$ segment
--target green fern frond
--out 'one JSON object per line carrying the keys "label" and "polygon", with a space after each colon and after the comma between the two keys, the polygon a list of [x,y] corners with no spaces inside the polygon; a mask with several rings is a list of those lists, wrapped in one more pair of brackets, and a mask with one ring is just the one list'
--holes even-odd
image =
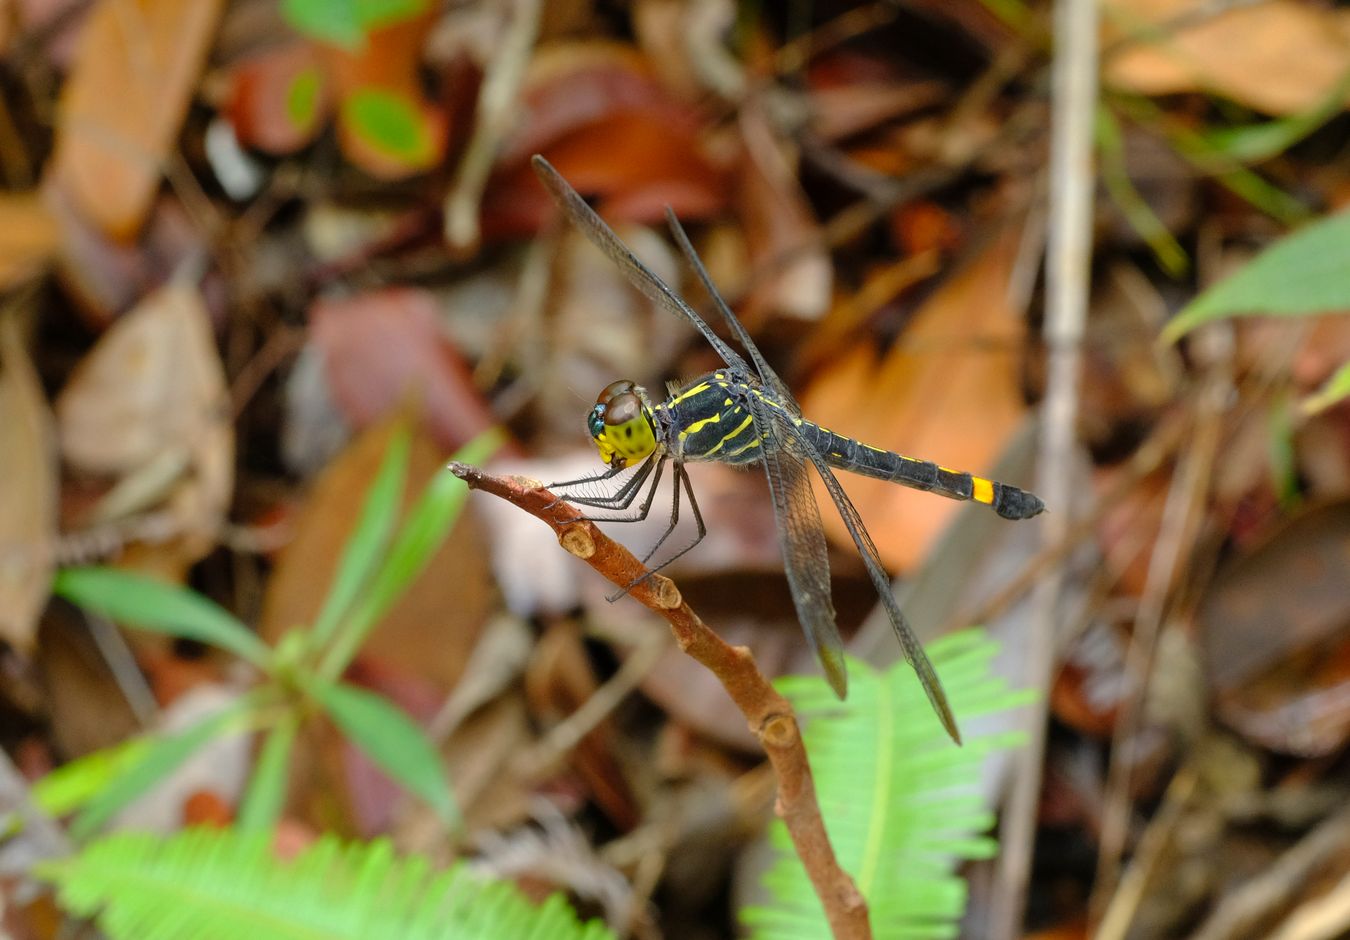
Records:
{"label": "green fern frond", "polygon": [[[850,698],[841,704],[822,678],[794,676],[779,683],[805,720],[804,734],[822,813],[836,854],[869,903],[876,940],[954,937],[966,903],[966,885],[954,872],[958,861],[993,856],[997,843],[987,835],[994,817],[982,804],[978,787],[983,759],[992,752],[1017,745],[1020,734],[980,734],[975,719],[1031,702],[1034,693],[1013,691],[989,669],[998,647],[982,630],[970,630],[945,637],[927,648],[967,741],[963,747],[954,746],[934,716],[913,670],[902,661],[883,674],[858,661],[849,661]],[[823,911],[781,822],[774,822],[770,836],[780,855],[763,879],[776,904],[742,910],[741,920],[752,929],[752,940],[829,937]]]}
{"label": "green fern frond", "polygon": [[422,857],[398,858],[387,841],[346,844],[327,836],[291,862],[280,862],[272,853],[268,836],[198,828],[167,837],[136,833],[115,834],[93,843],[73,858],[45,864],[39,874],[57,884],[62,905],[79,916],[95,916],[99,926],[114,940],[377,940],[450,940],[604,940],[613,936],[600,921],[581,924],[561,894],[538,906],[532,905],[508,883],[481,880],[462,865],[438,872]]}

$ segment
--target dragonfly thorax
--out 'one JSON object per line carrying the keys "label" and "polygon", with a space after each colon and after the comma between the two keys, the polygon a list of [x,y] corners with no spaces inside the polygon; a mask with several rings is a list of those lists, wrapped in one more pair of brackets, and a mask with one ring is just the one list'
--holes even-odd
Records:
{"label": "dragonfly thorax", "polygon": [[646,459],[657,449],[656,431],[651,406],[644,389],[629,380],[618,380],[607,386],[600,394],[588,417],[588,428],[603,462],[612,467],[622,468]]}

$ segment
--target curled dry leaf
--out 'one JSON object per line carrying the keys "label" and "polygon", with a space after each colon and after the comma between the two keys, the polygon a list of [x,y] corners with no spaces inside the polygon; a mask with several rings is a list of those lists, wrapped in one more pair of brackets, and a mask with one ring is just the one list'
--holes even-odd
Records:
{"label": "curled dry leaf", "polygon": [[0,318],[0,478],[5,482],[0,488],[0,637],[25,652],[33,648],[37,621],[47,601],[52,568],[52,549],[56,530],[56,482],[58,478],[49,412],[36,374],[12,316]]}
{"label": "curled dry leaf", "polygon": [[[1025,409],[1019,387],[1019,362],[1023,323],[1008,299],[1008,284],[1017,249],[1016,232],[1006,231],[934,294],[917,313],[902,340],[880,360],[866,344],[840,357],[818,375],[800,398],[807,417],[836,431],[881,447],[973,473],[987,471],[1020,425]],[[888,568],[905,571],[921,559],[960,504],[890,483],[842,473],[837,476],[859,510]],[[853,544],[837,513],[822,513],[829,536],[839,544]],[[818,500],[831,505],[822,487],[816,480]]]}
{"label": "curled dry leaf", "polygon": [[74,68],[64,87],[58,108],[54,171],[58,184],[67,190],[80,212],[113,238],[130,239],[139,229],[159,186],[161,170],[172,150],[223,7],[222,0],[104,0],[96,5],[84,26]]}
{"label": "curled dry leaf", "polygon": [[1280,115],[1297,113],[1318,106],[1343,79],[1350,56],[1350,11],[1297,0],[1267,0],[1261,3],[1222,5],[1218,13],[1204,0],[1123,0],[1110,5],[1116,34],[1138,37],[1106,63],[1105,79],[1121,90],[1153,95],[1193,92],[1218,93],[1263,112]]}
{"label": "curled dry leaf", "polygon": [[[150,503],[165,502],[187,538],[181,550],[193,561],[210,549],[233,492],[234,442],[228,411],[225,378],[202,297],[194,286],[173,283],[148,296],[136,309],[117,321],[75,371],[56,403],[62,454],[75,468],[93,474],[116,477],[118,482],[104,506],[139,509]],[[164,472],[166,467],[178,469],[155,493],[139,488]]]}

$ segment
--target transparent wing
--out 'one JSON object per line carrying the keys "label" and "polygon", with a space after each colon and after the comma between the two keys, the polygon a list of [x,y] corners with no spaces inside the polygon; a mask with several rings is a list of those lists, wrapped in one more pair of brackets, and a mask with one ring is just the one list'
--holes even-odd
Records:
{"label": "transparent wing", "polygon": [[783,381],[768,364],[741,323],[723,299],[694,249],[673,210],[667,207],[666,212],[667,222],[679,248],[703,285],[721,316],[736,339],[746,351],[754,365],[763,386],[792,414],[801,415],[801,409]]}
{"label": "transparent wing", "polygon": [[[790,420],[770,413],[769,418],[780,446],[801,455],[815,466],[834,502],[857,548],[891,622],[905,657],[914,669],[942,725],[956,743],[961,744],[960,733],[940,680],[920,643],[894,597],[890,580],[881,563],[879,553],[855,507],[839,483],[822,455],[797,433]],[[815,517],[819,526],[819,516],[817,511]]]}
{"label": "transparent wing", "polygon": [[692,325],[717,351],[729,366],[751,372],[743,358],[726,344],[689,305],[627,248],[613,231],[543,156],[535,155],[532,159],[533,168],[541,181],[570,220],[581,232],[621,269],[631,284],[651,300]]}
{"label": "transparent wing", "polygon": [[762,442],[763,462],[771,491],[777,522],[777,531],[785,569],[801,624],[832,688],[842,700],[846,695],[847,680],[842,641],[838,632],[831,597],[827,548],[819,510],[811,490],[805,461],[783,436],[791,422],[776,419],[770,408],[756,399],[749,401]]}

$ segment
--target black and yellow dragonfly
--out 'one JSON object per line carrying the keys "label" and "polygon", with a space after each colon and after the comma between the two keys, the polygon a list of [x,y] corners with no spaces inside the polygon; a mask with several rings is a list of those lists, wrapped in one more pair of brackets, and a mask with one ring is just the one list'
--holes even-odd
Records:
{"label": "black and yellow dragonfly", "polygon": [[[594,521],[637,521],[647,518],[665,467],[671,464],[675,481],[670,525],[642,562],[646,563],[677,527],[682,489],[697,526],[697,538],[661,564],[662,568],[702,540],[706,531],[685,466],[690,461],[716,461],[736,465],[760,464],[766,470],[785,569],[799,618],[830,685],[841,699],[846,695],[846,670],[831,597],[826,541],[819,511],[810,486],[808,464],[818,472],[857,547],[909,663],[913,666],[945,730],[959,743],[959,732],[937,675],[899,607],[876,548],[857,511],[831,471],[836,468],[990,506],[1004,519],[1026,519],[1044,511],[1042,500],[1024,490],[867,445],[805,420],[797,403],[717,291],[673,212],[666,209],[672,235],[749,361],[730,347],[681,297],[644,265],[547,161],[536,155],[532,162],[539,177],[571,221],[621,269],[631,283],[654,302],[692,325],[716,350],[727,366],[672,390],[664,402],[653,402],[643,388],[628,380],[614,381],[601,392],[588,418],[588,428],[607,470],[592,476],[550,485],[563,490],[614,478],[630,467],[638,468],[614,493],[605,496],[577,495],[564,497],[574,504],[626,514],[598,518]],[[645,498],[637,499],[650,479]]]}

